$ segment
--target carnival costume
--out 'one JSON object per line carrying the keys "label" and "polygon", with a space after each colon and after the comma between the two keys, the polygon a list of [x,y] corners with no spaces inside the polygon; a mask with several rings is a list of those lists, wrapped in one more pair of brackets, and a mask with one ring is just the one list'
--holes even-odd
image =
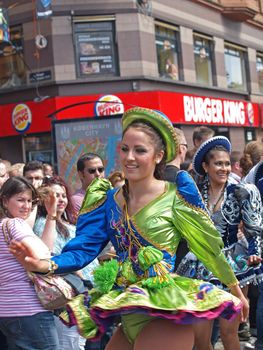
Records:
{"label": "carnival costume", "polygon": [[[247,175],[244,180],[245,183],[251,183],[255,185],[258,189],[261,195],[262,200],[263,198],[263,160],[258,163],[251,169]],[[263,208],[262,211],[263,213]]]}
{"label": "carnival costume", "polygon": [[[117,258],[105,263],[94,272],[95,286],[83,303],[83,297],[78,296],[69,303],[67,308],[68,314],[64,314],[64,321],[70,324],[77,324],[82,335],[88,338],[96,338],[102,335],[113,322],[116,316],[121,316],[123,330],[131,344],[135,340],[141,329],[154,318],[168,319],[178,324],[188,324],[200,320],[214,319],[220,316],[230,319],[238,313],[242,306],[240,300],[234,296],[217,288],[209,283],[172,274],[177,247],[182,236],[186,239],[190,248],[224,284],[230,286],[238,283],[221,250],[223,243],[207,213],[199,193],[191,177],[185,172],[180,172],[177,185],[166,182],[165,191],[129,218],[127,206],[121,207],[115,195],[122,189],[112,189],[110,183],[104,179],[95,179],[88,188],[77,223],[77,236],[67,244],[63,251],[62,255],[52,258],[57,268],[54,273],[63,273],[81,268],[94,259],[110,240],[116,250]],[[161,113],[142,108],[132,108],[123,115],[123,127],[124,131],[133,121],[141,120],[150,124],[158,130],[166,146],[167,160],[175,158],[177,147],[172,125]]]}
{"label": "carnival costume", "polygon": [[[223,146],[229,153],[231,150],[231,145],[228,139],[222,136],[217,136],[208,140],[200,146],[193,159],[193,167],[196,173],[205,177],[204,182],[198,185],[209,214],[222,238],[224,243],[223,252],[228,262],[232,268],[241,287],[251,283],[257,284],[263,280],[263,269],[261,264],[249,266],[247,263],[248,257],[254,255],[260,256],[261,237],[263,228],[261,215],[262,205],[259,190],[252,184],[247,184],[243,183],[237,184],[232,184],[226,183],[223,194],[223,197],[220,209],[214,212],[209,208],[208,201],[209,180],[202,166],[206,154],[212,149],[218,146]],[[200,262],[194,254],[188,253],[177,269],[177,273],[184,276],[200,279],[211,282],[220,288],[227,288],[202,262]],[[237,236],[239,223],[243,222],[243,229],[245,236],[242,240],[238,240]]]}

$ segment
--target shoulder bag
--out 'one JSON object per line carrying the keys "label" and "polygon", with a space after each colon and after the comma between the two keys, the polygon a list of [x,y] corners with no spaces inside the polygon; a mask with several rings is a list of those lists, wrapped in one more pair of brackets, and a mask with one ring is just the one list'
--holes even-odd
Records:
{"label": "shoulder bag", "polygon": [[[80,277],[74,274],[69,274],[64,276],[54,275],[46,275],[38,273],[32,272],[28,272],[29,279],[30,279],[34,286],[35,290],[40,302],[45,309],[50,310],[60,309],[66,306],[67,303],[80,292],[84,292],[86,288],[80,289],[79,285],[83,286],[83,282]],[[4,219],[2,222],[2,227],[6,243],[9,245],[12,239],[9,224],[10,219]],[[79,286],[77,290],[74,288],[74,284]]]}

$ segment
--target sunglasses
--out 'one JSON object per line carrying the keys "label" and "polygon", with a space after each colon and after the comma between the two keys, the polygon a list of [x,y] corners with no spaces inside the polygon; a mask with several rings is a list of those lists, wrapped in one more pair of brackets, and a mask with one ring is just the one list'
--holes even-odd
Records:
{"label": "sunglasses", "polygon": [[105,169],[104,167],[100,167],[96,168],[91,168],[87,169],[88,173],[91,174],[95,174],[96,171],[100,172],[98,173],[103,173]]}

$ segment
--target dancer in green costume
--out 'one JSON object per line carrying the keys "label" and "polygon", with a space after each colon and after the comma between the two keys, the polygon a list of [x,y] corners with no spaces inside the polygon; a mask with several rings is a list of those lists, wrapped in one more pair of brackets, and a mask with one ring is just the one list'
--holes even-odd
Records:
{"label": "dancer in green costume", "polygon": [[[107,346],[106,350],[157,349],[173,350],[192,349],[193,341],[192,323],[222,317],[230,319],[236,316],[242,309],[242,318],[246,318],[248,313],[248,304],[239,287],[236,279],[222,252],[223,243],[207,213],[197,188],[189,175],[185,172],[179,172],[176,185],[163,181],[161,171],[166,163],[175,157],[177,150],[177,142],[171,122],[160,112],[138,107],[125,112],[122,119],[123,135],[120,150],[122,169],[126,177],[125,185],[119,189],[112,189],[110,183],[104,179],[95,179],[88,189],[77,222],[77,236],[66,245],[61,255],[54,257],[49,261],[36,260],[26,246],[18,242],[13,242],[12,251],[26,269],[45,273],[49,271],[58,274],[80,269],[94,259],[111,239],[117,254],[116,259],[99,267],[94,276],[95,286],[84,306],[82,296],[78,296],[68,304],[66,322],[78,325],[80,333],[88,338],[100,337],[112,324],[116,316],[121,316],[122,324],[116,331]],[[182,236],[187,240],[190,250],[225,284],[230,288],[231,294],[218,289],[211,284],[203,281],[190,279],[172,274],[178,244]]]}

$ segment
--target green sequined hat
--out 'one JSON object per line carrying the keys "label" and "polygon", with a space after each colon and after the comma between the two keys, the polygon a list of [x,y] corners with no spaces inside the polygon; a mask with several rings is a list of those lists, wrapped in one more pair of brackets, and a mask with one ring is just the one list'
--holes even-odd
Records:
{"label": "green sequined hat", "polygon": [[174,131],[174,128],[171,122],[166,115],[159,111],[146,108],[139,107],[135,107],[126,111],[123,115],[122,120],[122,124],[123,132],[134,122],[138,121],[146,122],[152,126],[161,136],[165,146],[166,150],[166,158],[165,162],[167,163],[172,161],[176,157],[178,148],[178,140]]}

